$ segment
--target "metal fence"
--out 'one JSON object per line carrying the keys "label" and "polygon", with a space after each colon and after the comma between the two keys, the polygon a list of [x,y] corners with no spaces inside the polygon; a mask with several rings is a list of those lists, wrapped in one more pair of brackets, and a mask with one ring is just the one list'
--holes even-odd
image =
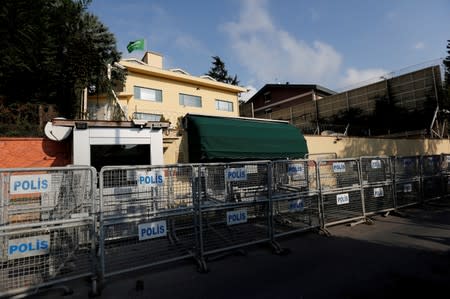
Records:
{"label": "metal fence", "polygon": [[442,154],[441,166],[442,176],[442,188],[443,190],[442,197],[448,197],[450,194],[450,154]]}
{"label": "metal fence", "polygon": [[387,157],[372,156],[372,157],[360,157],[361,177],[361,182],[364,201],[365,215],[370,215],[375,213],[386,212],[395,209],[395,203],[393,185],[393,178],[390,160],[391,159]]}
{"label": "metal fence", "polygon": [[88,167],[69,167],[26,169],[0,169],[0,297],[35,291],[40,288],[82,277],[91,277],[93,281],[92,290],[96,290],[96,279],[182,259],[193,258],[198,262],[201,270],[206,270],[206,260],[217,254],[255,244],[267,242],[278,250],[276,240],[283,236],[316,228],[365,219],[369,215],[400,208],[449,195],[450,187],[450,154],[417,157],[362,157],[358,159],[295,160],[148,166],[109,166],[102,169],[99,175],[99,189],[96,188],[97,176],[95,169]]}
{"label": "metal fence", "polygon": [[99,240],[100,248],[100,274],[102,278],[155,265],[195,256],[196,232],[193,201],[194,186],[192,165],[173,165],[171,166],[133,166],[103,167],[100,173],[100,236]]}
{"label": "metal fence", "polygon": [[321,153],[305,154],[304,159],[311,159],[317,161],[323,159],[337,159],[337,153],[333,152],[329,152],[325,153]]}
{"label": "metal fence", "polygon": [[364,204],[361,192],[360,176],[360,172],[358,160],[354,159],[334,159],[330,160],[322,160],[318,162],[319,168],[319,182],[324,226],[328,226],[345,222],[357,220],[364,218]]}
{"label": "metal fence", "polygon": [[95,226],[94,195],[96,174],[95,169],[88,167],[56,167],[52,168],[18,169],[0,169],[0,296],[9,296],[20,293],[30,293],[35,292],[40,288],[72,279],[88,276],[95,277]]}
{"label": "metal fence", "polygon": [[442,155],[426,155],[421,157],[421,176],[422,196],[423,200],[432,200],[437,199],[441,197],[443,192],[443,188]]}
{"label": "metal fence", "polygon": [[297,160],[285,161],[277,161],[273,163],[273,179],[271,196],[272,226],[272,233],[275,238],[285,235],[316,228],[321,225],[321,218],[319,198],[317,163],[311,160]]}
{"label": "metal fence", "polygon": [[421,202],[421,177],[420,179],[421,171],[420,160],[421,160],[419,156],[410,156],[406,157],[393,157],[394,171],[394,186],[396,194],[396,207],[400,208],[416,204]]}
{"label": "metal fence", "polygon": [[269,198],[271,173],[268,162],[247,162],[243,163],[215,164],[199,165],[196,172],[199,177],[199,194],[197,202],[200,230],[200,256],[205,257],[209,255],[258,243],[270,241],[270,223]]}

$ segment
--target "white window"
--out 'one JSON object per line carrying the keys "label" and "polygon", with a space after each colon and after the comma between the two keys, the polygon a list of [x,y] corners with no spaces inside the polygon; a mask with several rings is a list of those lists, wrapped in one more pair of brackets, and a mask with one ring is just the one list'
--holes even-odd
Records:
{"label": "white window", "polygon": [[133,115],[133,119],[141,120],[156,121],[160,121],[161,117],[161,115],[159,114],[143,113],[141,112],[134,112]]}
{"label": "white window", "polygon": [[162,91],[157,89],[153,89],[136,86],[134,86],[134,98],[140,100],[145,100],[157,102],[162,102]]}
{"label": "white window", "polygon": [[179,96],[179,104],[185,106],[198,107],[202,107],[202,101],[201,97],[197,96],[189,95],[180,93]]}
{"label": "white window", "polygon": [[233,112],[233,103],[228,101],[220,100],[217,99],[215,100],[216,110],[225,111]]}

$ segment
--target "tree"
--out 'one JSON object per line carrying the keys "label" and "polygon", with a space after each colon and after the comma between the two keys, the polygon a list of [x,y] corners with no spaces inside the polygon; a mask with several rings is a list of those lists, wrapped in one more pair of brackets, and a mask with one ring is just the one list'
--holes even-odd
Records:
{"label": "tree", "polygon": [[[55,0],[4,0],[0,12],[0,95],[9,103],[43,102],[56,104],[61,115],[70,118],[75,117],[78,109],[81,90],[94,83],[99,91],[104,91],[111,84],[107,77],[107,64],[120,60],[121,53],[117,51],[115,38],[101,22],[93,15],[86,11],[89,1]],[[113,72],[113,78],[123,81],[125,77],[123,73]]]}
{"label": "tree", "polygon": [[205,74],[217,80],[217,81],[229,84],[235,85],[239,85],[239,81],[236,74],[234,77],[229,76],[227,71],[225,67],[225,63],[221,60],[219,56],[212,56],[213,60],[212,62],[212,66],[208,73]]}

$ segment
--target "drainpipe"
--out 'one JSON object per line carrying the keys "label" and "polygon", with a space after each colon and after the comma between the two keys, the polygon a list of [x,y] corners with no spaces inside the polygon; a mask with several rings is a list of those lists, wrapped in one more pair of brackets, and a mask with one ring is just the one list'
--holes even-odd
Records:
{"label": "drainpipe", "polygon": [[316,116],[316,126],[317,134],[320,135],[319,120],[318,122],[319,113],[317,101],[315,90],[313,90],[312,93],[313,100],[315,104]]}
{"label": "drainpipe", "polygon": [[83,93],[83,104],[82,119],[85,120],[87,119],[87,95],[88,91],[87,93],[87,88],[84,88]]}

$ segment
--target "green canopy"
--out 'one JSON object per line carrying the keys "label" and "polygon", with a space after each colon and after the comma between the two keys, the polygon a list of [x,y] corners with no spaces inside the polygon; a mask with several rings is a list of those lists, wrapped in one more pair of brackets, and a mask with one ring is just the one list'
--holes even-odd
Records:
{"label": "green canopy", "polygon": [[224,162],[231,161],[254,160],[270,160],[303,158],[308,152],[306,141],[300,130],[286,122],[250,119],[195,115],[188,114],[185,118],[188,133],[189,159],[190,163],[220,161]]}

